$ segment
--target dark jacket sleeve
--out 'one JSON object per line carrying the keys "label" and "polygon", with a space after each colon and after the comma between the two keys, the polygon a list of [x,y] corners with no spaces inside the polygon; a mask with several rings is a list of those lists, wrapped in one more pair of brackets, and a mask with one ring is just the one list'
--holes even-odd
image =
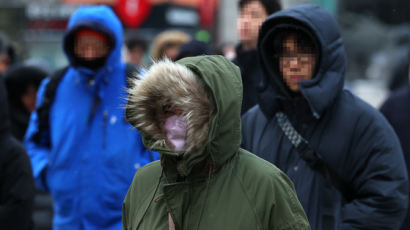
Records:
{"label": "dark jacket sleeve", "polygon": [[242,125],[241,132],[241,138],[242,136],[241,143],[241,148],[245,149],[249,151],[252,151],[253,142],[259,138],[262,130],[266,124],[267,122],[266,118],[260,110],[259,106],[257,105],[256,105],[246,112],[241,118],[241,127]]}
{"label": "dark jacket sleeve", "polygon": [[14,138],[10,138],[7,144],[7,147],[2,146],[1,179],[1,192],[0,217],[0,225],[2,229],[29,229],[32,220],[31,218],[33,209],[34,195],[34,182],[32,174],[32,171],[29,159],[24,149]]}
{"label": "dark jacket sleeve", "polygon": [[350,150],[348,154],[350,163],[349,169],[344,169],[350,178],[352,191],[350,195],[353,198],[345,204],[342,211],[343,218],[340,229],[399,229],[406,213],[408,201],[408,191],[409,187],[406,168],[400,144],[396,135],[391,127],[381,114],[366,111],[362,114],[356,124],[356,129],[353,135]]}
{"label": "dark jacket sleeve", "polygon": [[389,98],[382,104],[381,108],[380,106],[380,111],[390,122],[391,117],[390,112],[392,111],[391,104],[392,104]]}
{"label": "dark jacket sleeve", "polygon": [[[44,191],[48,191],[48,187],[45,180],[47,169],[48,160],[49,160],[50,151],[49,147],[40,145],[36,143],[32,140],[32,136],[38,131],[39,127],[39,118],[37,112],[33,111],[30,117],[30,121],[25,135],[24,142],[25,147],[27,150],[31,163],[33,167],[33,171],[35,182],[38,187]],[[38,108],[41,104],[46,87],[46,86],[49,81],[48,77],[44,80],[43,80],[38,91],[37,98],[38,98],[36,108]]]}

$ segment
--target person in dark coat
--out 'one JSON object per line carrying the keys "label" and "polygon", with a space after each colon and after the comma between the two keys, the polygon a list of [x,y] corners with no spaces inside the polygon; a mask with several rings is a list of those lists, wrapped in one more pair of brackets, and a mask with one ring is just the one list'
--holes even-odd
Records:
{"label": "person in dark coat", "polygon": [[6,72],[10,67],[18,63],[18,56],[14,47],[10,42],[7,36],[4,34],[0,32],[0,74],[2,74]]}
{"label": "person in dark coat", "polygon": [[126,62],[129,63],[135,64],[136,66],[140,67],[144,64],[143,63],[144,56],[147,51],[148,47],[147,41],[142,37],[135,35],[128,37],[126,41],[125,40],[126,52]]}
{"label": "person in dark coat", "polygon": [[32,229],[32,215],[34,196],[34,180],[32,175],[32,171],[29,158],[24,148],[11,134],[7,100],[6,91],[4,85],[3,79],[0,78],[0,163],[0,228],[2,229],[25,230]]}
{"label": "person in dark coat", "polygon": [[[407,169],[409,169],[410,165],[410,106],[410,86],[408,85],[392,92],[385,102],[381,106],[380,110],[390,123],[393,127],[399,138],[402,147]],[[410,213],[408,212],[402,226],[401,230],[405,230],[409,228],[410,224]],[[410,61],[407,66],[408,76],[410,76]],[[409,50],[409,61],[410,59],[410,48]],[[410,209],[410,202],[408,206]]]}
{"label": "person in dark coat", "polygon": [[[7,91],[9,108],[10,112],[11,132],[14,137],[21,142],[23,142],[24,136],[27,129],[30,118],[30,114],[34,110],[37,98],[37,91],[42,80],[48,76],[48,72],[37,66],[26,64],[18,64],[9,68],[4,75],[5,84]],[[34,225],[36,230],[45,229],[51,229],[51,219],[53,211],[52,206],[52,200],[49,194],[38,189],[36,189],[35,193],[33,215],[33,219]]]}
{"label": "person in dark coat", "polygon": [[201,41],[195,40],[191,40],[180,46],[179,52],[175,59],[175,61],[179,60],[186,57],[191,57],[203,55],[211,55],[212,53],[211,49],[207,43]]}
{"label": "person in dark coat", "polygon": [[37,91],[42,80],[49,75],[47,72],[38,67],[21,64],[12,67],[5,73],[4,77],[8,95],[9,108],[12,115],[10,118],[11,120],[11,129],[14,137],[23,142],[24,137],[30,118],[30,114],[35,108]]}
{"label": "person in dark coat", "polygon": [[257,51],[256,47],[258,38],[258,32],[262,23],[267,17],[269,15],[281,9],[280,1],[276,0],[241,0],[238,2],[239,10],[239,14],[237,20],[237,31],[239,36],[240,44],[237,45],[236,50],[236,58],[232,61],[240,67],[243,85],[243,99],[242,103],[241,114],[245,113],[249,109],[257,103],[257,94],[258,86],[262,78],[262,71],[259,64]]}
{"label": "person in dark coat", "polygon": [[384,117],[375,109],[343,88],[346,63],[346,55],[336,20],[331,14],[317,6],[311,5],[302,5],[272,14],[263,24],[260,31],[258,46],[259,55],[264,73],[263,86],[259,96],[259,104],[248,111],[243,117],[242,142],[244,148],[273,163],[286,173],[294,183],[299,198],[306,212],[312,228],[316,230],[359,229],[399,229],[406,213],[408,198],[408,176],[399,142],[395,133]]}

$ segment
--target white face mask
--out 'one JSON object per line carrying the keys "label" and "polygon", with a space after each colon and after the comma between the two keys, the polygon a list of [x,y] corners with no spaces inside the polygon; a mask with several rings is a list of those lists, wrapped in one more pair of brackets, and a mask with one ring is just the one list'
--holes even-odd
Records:
{"label": "white face mask", "polygon": [[183,115],[180,116],[174,115],[166,119],[164,127],[166,131],[168,140],[170,142],[175,146],[174,150],[177,151],[182,151],[186,149],[185,143],[186,131],[186,121]]}

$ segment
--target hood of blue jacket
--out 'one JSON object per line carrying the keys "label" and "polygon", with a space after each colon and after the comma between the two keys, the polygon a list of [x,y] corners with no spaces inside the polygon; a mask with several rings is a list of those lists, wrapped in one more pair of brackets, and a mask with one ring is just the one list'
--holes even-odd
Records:
{"label": "hood of blue jacket", "polygon": [[342,40],[336,20],[330,13],[314,5],[307,4],[294,7],[275,13],[268,17],[261,27],[258,40],[258,48],[260,60],[264,74],[263,86],[264,88],[260,96],[260,104],[263,111],[269,115],[272,115],[272,106],[269,101],[273,101],[272,98],[281,98],[287,100],[293,100],[283,80],[281,75],[274,66],[272,49],[273,39],[277,31],[287,27],[307,31],[315,38],[318,44],[320,59],[317,68],[316,74],[309,80],[299,83],[299,87],[302,94],[308,103],[314,117],[319,118],[324,111],[328,108],[341,92],[344,84],[344,77],[346,65],[346,56]]}
{"label": "hood of blue jacket", "polygon": [[68,49],[69,44],[68,37],[72,35],[82,28],[88,28],[102,33],[106,35],[112,43],[112,47],[104,67],[113,69],[121,64],[121,51],[123,40],[123,30],[121,22],[115,14],[110,8],[106,6],[101,5],[99,6],[83,6],[77,9],[70,18],[64,38],[63,47],[65,53],[68,58],[70,65],[74,65],[75,60],[72,54]]}

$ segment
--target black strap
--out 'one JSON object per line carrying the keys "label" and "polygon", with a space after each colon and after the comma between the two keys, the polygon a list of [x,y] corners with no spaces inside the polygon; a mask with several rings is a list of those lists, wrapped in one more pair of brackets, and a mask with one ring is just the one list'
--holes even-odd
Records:
{"label": "black strap", "polygon": [[307,140],[301,136],[297,130],[293,126],[286,115],[280,111],[274,115],[280,127],[289,140],[296,149],[302,159],[306,161],[311,168],[319,172],[324,176],[325,180],[325,186],[321,189],[323,189],[323,195],[322,220],[322,229],[335,229],[334,204],[333,198],[334,196],[333,186],[337,189],[343,194],[344,194],[343,188],[339,180],[335,176],[331,177],[330,173],[325,164],[323,160],[319,154],[311,148]]}
{"label": "black strap", "polygon": [[37,112],[39,123],[38,127],[38,131],[32,136],[32,139],[35,143],[44,145],[50,148],[49,125],[49,111],[52,104],[54,100],[58,86],[58,85],[62,79],[69,67],[67,66],[58,70],[51,76],[49,81],[46,86],[44,96],[43,94],[42,103],[38,109],[37,107]]}
{"label": "black strap", "polygon": [[329,185],[333,185],[346,196],[349,194],[344,186],[342,186],[342,182],[334,175],[329,170],[321,156],[314,150],[310,146],[308,141],[299,134],[299,133],[293,126],[286,115],[282,112],[276,112],[275,116],[278,123],[285,135],[294,146],[302,159],[306,161],[311,168],[315,170],[320,172],[325,178],[325,182]]}
{"label": "black strap", "polygon": [[277,112],[275,115],[277,121],[280,127],[289,140],[296,149],[302,159],[306,161],[312,169],[322,171],[324,166],[325,166],[322,159],[320,155],[315,152],[310,146],[307,140],[301,136],[298,132],[293,126],[287,117],[283,112]]}

